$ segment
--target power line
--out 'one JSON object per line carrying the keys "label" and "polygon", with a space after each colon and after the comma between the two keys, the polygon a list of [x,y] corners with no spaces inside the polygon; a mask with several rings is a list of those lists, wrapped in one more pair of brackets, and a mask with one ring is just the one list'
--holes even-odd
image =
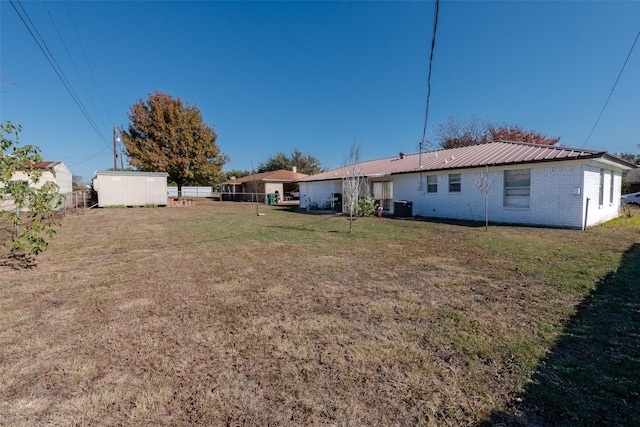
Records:
{"label": "power line", "polygon": [[439,0],[435,1],[434,19],[432,40],[431,47],[429,63],[427,82],[427,91],[425,113],[425,117],[422,136],[420,143],[420,153],[422,152],[425,140],[428,120],[429,106],[430,101],[431,85],[431,79],[433,59],[435,47],[437,25],[438,21]]}
{"label": "power line", "polygon": [[74,20],[68,5],[68,1],[65,1],[65,5],[79,44],[91,76],[103,108],[110,122],[112,122],[109,112],[107,108],[99,86],[96,80],[95,75],[89,61],[81,38],[78,32],[77,27]]}
{"label": "power line", "polygon": [[[94,121],[90,116],[88,112],[77,95],[75,91],[49,49],[44,39],[37,29],[35,25],[22,5],[19,0],[16,0],[23,14],[19,11],[14,2],[14,0],[9,0],[10,3],[45,57],[60,80],[96,133],[107,147],[110,147],[105,137],[101,132]],[[37,33],[38,37],[33,32]],[[29,24],[26,23],[28,19]]]}
{"label": "power line", "polygon": [[72,167],[86,162],[98,156],[106,151],[112,147],[106,147],[102,149],[102,150],[95,154],[88,157],[83,160],[68,165],[68,167]]}
{"label": "power line", "polygon": [[628,61],[635,46],[640,36],[640,30],[638,32],[621,69],[613,86],[597,118],[591,130],[582,147],[586,145],[589,140],[594,132],[606,108],[608,103],[612,96],[612,95]]}
{"label": "power line", "polygon": [[99,113],[77,67],[61,33],[60,32],[52,15],[45,1],[42,1],[43,5],[48,14],[48,15],[53,26],[72,66],[83,88],[85,93],[98,116],[98,118],[101,122],[103,128],[106,126]]}

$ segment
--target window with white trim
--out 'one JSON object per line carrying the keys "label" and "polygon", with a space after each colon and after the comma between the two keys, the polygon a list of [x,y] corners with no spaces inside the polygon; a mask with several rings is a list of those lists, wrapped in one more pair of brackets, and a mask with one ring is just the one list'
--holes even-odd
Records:
{"label": "window with white trim", "polygon": [[611,206],[614,202],[614,171],[610,171],[610,184],[609,189],[610,193],[609,196],[609,202]]}
{"label": "window with white trim", "polygon": [[449,174],[449,192],[461,192],[461,176],[460,172],[455,174]]}
{"label": "window with white trim", "polygon": [[604,169],[600,169],[599,191],[599,206],[602,207],[604,203],[604,181],[605,173]]}
{"label": "window with white trim", "polygon": [[428,175],[427,178],[427,193],[437,193],[438,188],[437,187],[437,175]]}
{"label": "window with white trim", "polygon": [[504,170],[504,207],[526,208],[530,207],[530,193],[531,173],[531,169],[519,169],[515,170]]}

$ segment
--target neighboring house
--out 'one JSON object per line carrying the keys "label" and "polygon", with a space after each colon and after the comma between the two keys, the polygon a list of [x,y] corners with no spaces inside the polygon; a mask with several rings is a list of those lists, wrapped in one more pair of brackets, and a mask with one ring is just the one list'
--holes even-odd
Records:
{"label": "neighboring house", "polygon": [[253,201],[257,200],[261,201],[269,194],[279,194],[283,200],[287,198],[289,194],[297,192],[298,188],[296,181],[308,177],[306,174],[298,173],[295,166],[292,171],[286,170],[279,170],[253,174],[215,185],[222,194],[222,200]]}
{"label": "neighboring house", "polygon": [[640,167],[636,167],[636,168],[629,171],[625,178],[624,184],[628,186],[627,192],[630,193],[640,192]]}
{"label": "neighboring house", "polygon": [[168,174],[164,172],[109,171],[97,171],[93,181],[93,189],[97,194],[97,199],[98,207],[121,206],[142,206],[149,205],[166,206],[168,201],[167,190],[167,180]]}
{"label": "neighboring house", "polygon": [[[37,182],[31,181],[25,172],[17,172],[13,174],[12,180],[16,180],[23,181],[36,188],[40,188],[47,182],[55,182],[58,186],[58,193],[63,197],[72,192],[72,173],[62,162],[56,161],[44,161],[36,163],[36,168],[45,169]],[[12,199],[6,199],[0,202],[0,209],[4,210],[15,207]]]}
{"label": "neighboring house", "polygon": [[[479,187],[484,175],[487,184],[488,218],[493,222],[581,229],[619,216],[622,174],[635,166],[602,151],[514,142],[497,142],[466,147],[395,157],[359,163],[363,175],[367,176],[367,186],[362,195],[370,195],[392,214],[400,206],[402,210],[402,216],[406,216],[407,205],[411,216],[431,217],[464,220],[483,221],[485,214],[485,199]],[[299,180],[302,209],[309,204],[321,206],[343,193],[342,186],[347,170],[342,167]]]}

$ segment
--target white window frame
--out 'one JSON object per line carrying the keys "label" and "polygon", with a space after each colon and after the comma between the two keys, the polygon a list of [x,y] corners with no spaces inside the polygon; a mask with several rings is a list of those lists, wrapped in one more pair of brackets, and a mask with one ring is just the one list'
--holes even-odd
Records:
{"label": "white window frame", "polygon": [[448,175],[449,183],[449,193],[461,193],[461,173],[454,173]]}
{"label": "white window frame", "polygon": [[526,209],[530,208],[531,200],[531,169],[511,169],[509,170],[505,170],[503,176],[504,185],[503,206],[511,208],[519,208]]}
{"label": "white window frame", "polygon": [[604,169],[600,169],[599,186],[599,207],[602,207],[604,204],[604,183],[605,171]]}
{"label": "white window frame", "polygon": [[611,170],[609,176],[610,174],[610,181],[609,192],[610,190],[609,199],[609,204],[612,205],[614,204],[614,172],[615,171]]}
{"label": "white window frame", "polygon": [[436,175],[427,175],[427,193],[437,193],[438,191],[438,176]]}

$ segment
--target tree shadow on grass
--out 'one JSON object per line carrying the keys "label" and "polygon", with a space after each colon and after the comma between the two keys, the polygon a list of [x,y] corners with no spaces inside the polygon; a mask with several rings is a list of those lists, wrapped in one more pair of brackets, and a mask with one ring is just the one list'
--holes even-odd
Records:
{"label": "tree shadow on grass", "polygon": [[30,269],[36,267],[36,262],[35,257],[29,254],[21,254],[11,253],[9,254],[0,255],[0,267],[7,267],[16,270]]}
{"label": "tree shadow on grass", "polygon": [[[462,227],[475,228],[485,227],[484,221],[462,220],[444,218],[432,217],[415,216],[408,218],[393,218],[401,220],[412,220],[437,224],[442,224],[453,225]],[[496,224],[491,223],[490,226],[495,226]]]}
{"label": "tree shadow on grass", "polygon": [[542,363],[522,394],[502,412],[496,413],[484,425],[525,426],[640,426],[640,244],[634,244],[626,252],[618,269],[604,278],[595,291],[577,307],[577,312],[565,329],[561,337]]}

